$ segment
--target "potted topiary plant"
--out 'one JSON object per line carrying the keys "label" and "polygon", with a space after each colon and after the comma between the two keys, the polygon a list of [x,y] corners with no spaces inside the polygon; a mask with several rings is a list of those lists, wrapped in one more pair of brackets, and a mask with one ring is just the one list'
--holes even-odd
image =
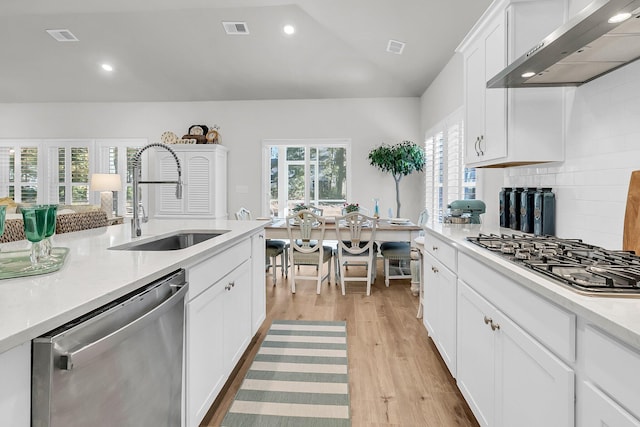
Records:
{"label": "potted topiary plant", "polygon": [[402,177],[410,174],[416,171],[423,171],[425,163],[425,154],[423,148],[410,141],[401,141],[403,142],[393,145],[384,144],[371,150],[368,156],[371,165],[376,167],[383,172],[391,173],[395,181],[397,210],[396,211],[396,217],[400,217],[400,211],[401,205],[400,201],[399,184]]}

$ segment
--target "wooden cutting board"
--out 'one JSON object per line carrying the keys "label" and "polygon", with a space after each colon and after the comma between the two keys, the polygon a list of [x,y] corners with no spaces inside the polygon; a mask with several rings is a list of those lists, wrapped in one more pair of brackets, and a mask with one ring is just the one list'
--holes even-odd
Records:
{"label": "wooden cutting board", "polygon": [[625,212],[623,238],[623,250],[635,251],[636,254],[640,254],[640,171],[633,171],[631,175]]}

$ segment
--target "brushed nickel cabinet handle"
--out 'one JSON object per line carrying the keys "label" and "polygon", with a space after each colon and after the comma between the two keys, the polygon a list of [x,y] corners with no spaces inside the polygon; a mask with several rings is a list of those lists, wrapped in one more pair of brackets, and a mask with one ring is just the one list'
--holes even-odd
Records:
{"label": "brushed nickel cabinet handle", "polygon": [[489,324],[492,323],[492,319],[489,317],[485,315],[484,318],[484,322],[485,324]]}
{"label": "brushed nickel cabinet handle", "polygon": [[498,330],[500,329],[500,325],[496,323],[492,322],[491,323],[491,327],[493,331]]}

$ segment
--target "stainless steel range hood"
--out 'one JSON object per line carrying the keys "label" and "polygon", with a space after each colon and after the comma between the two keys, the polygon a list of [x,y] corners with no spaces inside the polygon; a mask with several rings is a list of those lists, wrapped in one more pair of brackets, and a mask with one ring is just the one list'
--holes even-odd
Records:
{"label": "stainless steel range hood", "polygon": [[[533,87],[578,86],[640,58],[640,0],[595,0],[582,10],[572,19],[563,25],[487,82],[487,88],[514,88]],[[622,13],[630,13],[631,17],[620,23],[609,23],[610,18]]]}

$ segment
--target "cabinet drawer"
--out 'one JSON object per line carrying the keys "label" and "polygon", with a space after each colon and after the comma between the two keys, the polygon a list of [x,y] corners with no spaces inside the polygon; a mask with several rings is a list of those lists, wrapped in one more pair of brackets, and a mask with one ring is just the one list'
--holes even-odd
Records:
{"label": "cabinet drawer", "polygon": [[603,332],[591,326],[587,326],[584,333],[585,371],[590,380],[598,386],[635,416],[640,418],[640,392],[639,388],[640,380],[640,356],[639,352],[607,335]]}
{"label": "cabinet drawer", "polygon": [[461,252],[458,257],[458,277],[496,306],[519,326],[537,339],[557,355],[566,361],[573,362],[575,358],[576,315],[537,295],[518,284],[516,280],[503,275]]}
{"label": "cabinet drawer", "polygon": [[640,427],[640,421],[635,418],[599,390],[592,384],[588,382],[583,382],[580,392],[581,401],[580,404],[581,409],[579,421],[582,427],[600,427],[605,426],[628,427]]}
{"label": "cabinet drawer", "polygon": [[425,238],[424,245],[426,252],[430,254],[440,262],[455,273],[457,269],[456,254],[456,249],[452,246],[431,233],[429,233]]}
{"label": "cabinet drawer", "polygon": [[245,261],[251,257],[251,244],[250,240],[246,240],[206,260],[187,269],[187,276],[189,283],[189,301],[212,285]]}

